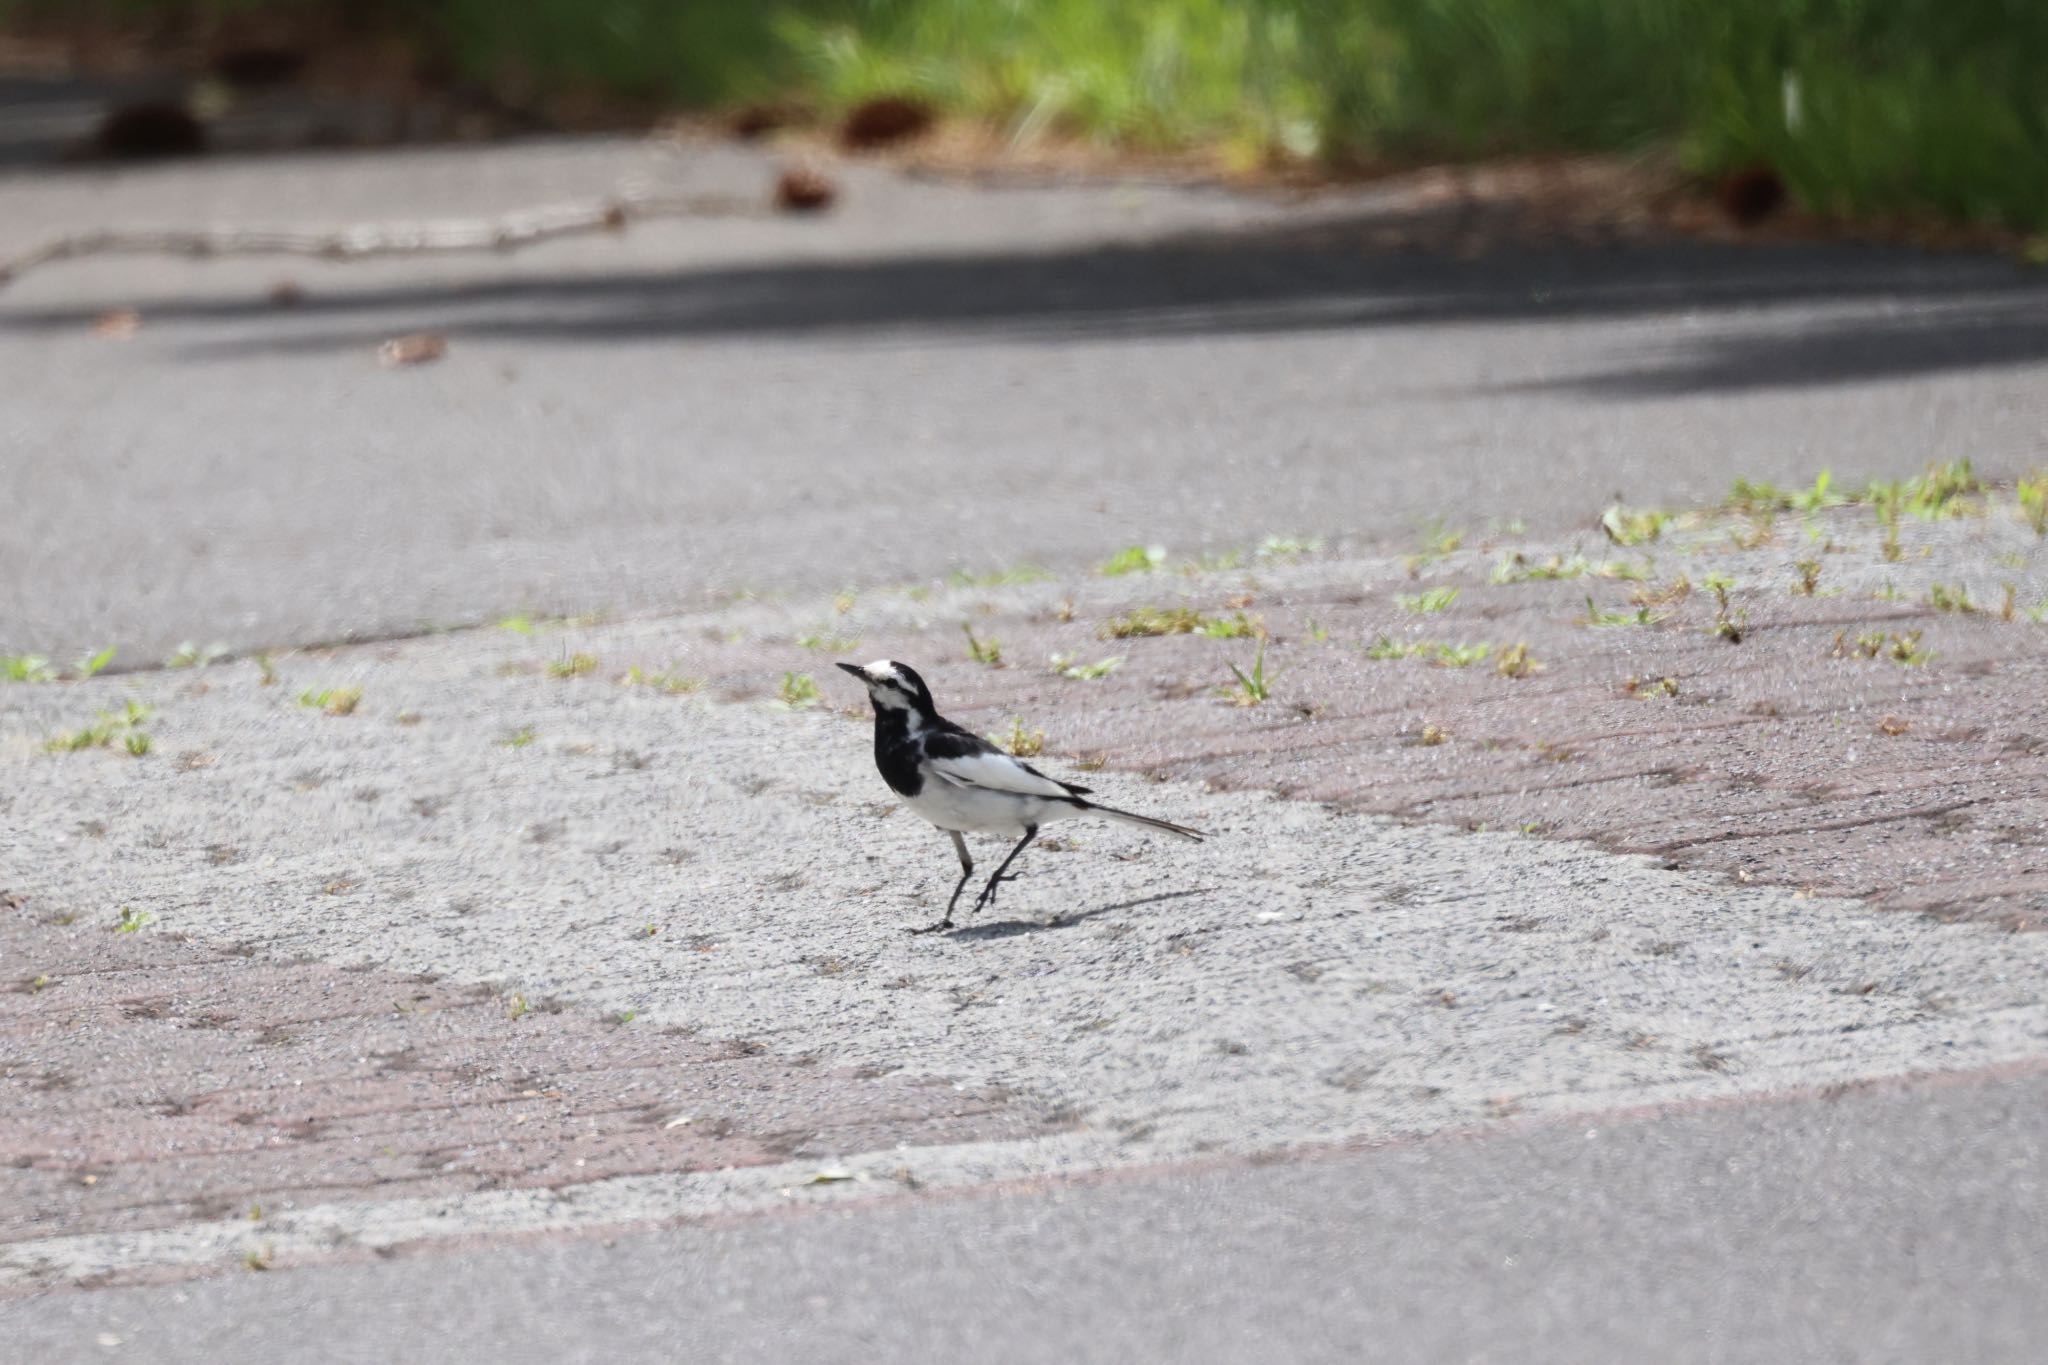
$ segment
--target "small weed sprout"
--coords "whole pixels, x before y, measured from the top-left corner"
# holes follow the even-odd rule
[[[132,906],[122,905],[114,929],[115,933],[134,934],[156,923],[158,918],[154,913],[147,911],[136,911]]]
[[[538,734],[532,726],[526,726],[510,732],[497,742],[499,746],[511,749],[522,749],[534,743]]]
[[[1025,730],[1020,719],[1012,717],[1008,734],[993,733],[985,737],[1014,757],[1025,758],[1037,756],[1043,752],[1046,733],[1042,730]]]
[[[1813,597],[1819,585],[1823,566],[1818,560],[1799,560],[1795,565],[1796,579],[1793,588],[1794,595]]]
[[[955,570],[949,576],[949,585],[956,588],[992,588],[1023,585],[1052,580],[1053,575],[1039,567],[1027,564],[976,575],[965,570]]]
[[[2022,514],[2037,536],[2048,537],[2048,470],[2037,474],[2032,479],[2020,479],[2016,486],[2017,499]]]
[[[1395,598],[1396,605],[1409,614],[1430,614],[1443,611],[1453,604],[1461,593],[1457,587],[1440,587],[1418,594],[1397,594]]]
[[[1729,542],[1734,548],[1745,551],[1758,549],[1774,540],[1776,535],[1775,514],[1768,510],[1750,514],[1747,526],[1731,529],[1728,534]]]
[[[1629,509],[1618,504],[1607,508],[1600,520],[1601,528],[1612,542],[1620,546],[1631,547],[1656,541],[1674,519],[1670,514],[1660,511],[1643,509]]]
[[[567,679],[585,676],[596,672],[599,667],[599,660],[593,655],[581,651],[548,662],[545,670],[548,677],[556,679]]]
[[[1453,736],[1448,729],[1433,723],[1425,723],[1417,734],[1415,742],[1422,747],[1435,747],[1445,743]]]
[[[1142,607],[1107,620],[1097,631],[1103,639],[1163,636],[1177,634],[1196,634],[1211,638],[1246,638],[1259,633],[1259,626],[1241,611],[1230,617],[1207,617],[1189,607],[1162,608]]]
[[[121,712],[100,711],[94,723],[76,730],[60,732],[46,740],[43,747],[49,753],[77,752],[93,748],[109,748],[119,738],[131,756],[141,757],[149,753],[150,743],[142,728],[152,716],[154,708],[131,699]]]
[[[1541,562],[1532,562],[1519,551],[1505,556],[1496,564],[1489,577],[1492,584],[1501,585],[1533,581],[1556,581],[1590,577],[1644,582],[1649,576],[1650,570],[1648,563],[1638,565],[1615,560],[1589,561],[1582,555],[1574,555],[1567,559],[1556,554]]]
[[[258,680],[259,686],[266,687],[277,685],[279,678],[272,655],[267,652],[257,654],[254,659],[259,673]]]
[[[115,647],[111,646],[83,657],[74,663],[72,671],[73,677],[80,680],[94,677],[110,665],[116,655]]]
[[[783,705],[791,709],[802,709],[815,704],[819,699],[819,691],[815,682],[807,673],[785,672],[778,690],[778,698]]]
[[[1632,674],[1624,684],[1624,694],[1637,701],[1676,698],[1679,693],[1679,684],[1675,677],[1668,676],[1646,679]]]
[[[961,628],[967,640],[968,658],[972,662],[992,667],[1000,667],[1003,661],[1000,641],[992,637],[986,640],[978,638],[970,624],[963,623]]]
[[[179,644],[172,654],[164,660],[164,667],[173,669],[190,668],[204,668],[226,657],[230,652],[229,647],[222,643],[213,643],[202,646],[189,641]]]
[[[1425,524],[1421,529],[1422,549],[1404,559],[1404,568],[1410,577],[1416,577],[1421,568],[1455,553],[1463,544],[1466,535],[1462,530],[1450,528],[1440,521]]]
[[[1324,547],[1324,542],[1317,538],[1302,538],[1267,535],[1256,549],[1255,554],[1258,559],[1276,559],[1291,560],[1320,552]]]
[[[1264,669],[1265,638],[1261,636],[1250,672],[1241,669],[1233,662],[1227,664],[1235,680],[1235,686],[1227,685],[1218,690],[1235,706],[1248,707],[1260,705],[1270,699],[1270,681]]]
[[[818,633],[812,633],[797,638],[796,642],[799,647],[815,651],[842,654],[850,652],[859,647],[860,641],[856,638]]]
[[[1683,601],[1691,595],[1694,587],[1688,575],[1682,574],[1661,587],[1641,586],[1631,592],[1629,601],[1636,606],[1661,606]]]
[[[1641,606],[1633,613],[1602,610],[1589,595],[1584,598],[1586,609],[1585,624],[1595,627],[1651,626],[1661,622],[1665,617],[1654,613],[1648,605]]]
[[[1715,573],[1705,580],[1705,586],[1715,595],[1716,611],[1712,634],[1731,643],[1740,643],[1745,633],[1747,615],[1746,610],[1731,614],[1730,609],[1729,592],[1735,585],[1733,580]]]
[[[647,671],[632,665],[620,679],[620,685],[627,687],[647,687],[672,696],[689,694],[701,690],[705,684],[705,680],[699,677],[682,675],[669,670]]]
[[[1145,546],[1133,545],[1119,551],[1097,568],[1100,575],[1112,577],[1144,572],[1155,572],[1164,565],[1167,557],[1167,549],[1162,546]]]
[[[1524,679],[1542,670],[1543,665],[1530,654],[1528,645],[1524,642],[1516,642],[1502,650],[1495,664],[1496,674],[1511,679]]]
[[[530,1012],[530,1006],[525,996],[520,993],[514,993],[507,1002],[507,1013],[509,1018],[515,1022]]]
[[[55,681],[57,676],[50,666],[50,661],[44,656],[27,654],[14,656],[0,656],[0,678],[16,683],[39,683]]]
[[[1878,631],[1861,633],[1852,642],[1844,630],[1835,637],[1832,655],[1839,658],[1885,659],[1907,666],[1923,665],[1934,656],[1920,647],[1922,632],[1889,633]]]
[[[1106,677],[1122,665],[1125,659],[1120,655],[1098,660],[1092,663],[1081,663],[1064,654],[1054,654],[1048,658],[1048,665],[1053,672],[1070,680],[1091,681]]]
[[[1846,505],[1851,499],[1833,489],[1831,470],[1823,469],[1808,490],[1782,490],[1766,483],[1737,478],[1725,505],[1729,510],[1747,515],[1762,512],[1788,510],[1811,513],[1828,508]]]
[[[343,717],[354,714],[363,698],[363,689],[357,685],[349,687],[305,690],[298,697],[299,704],[310,709],[318,710],[330,716]]]
[[[1966,588],[1960,585],[1952,588],[1942,583],[1933,583],[1929,590],[1929,603],[1935,610],[1963,614],[1978,614],[1982,609],[1971,601]]]

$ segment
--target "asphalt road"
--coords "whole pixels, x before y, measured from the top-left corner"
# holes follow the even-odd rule
[[[2017,473],[2048,455],[2048,279],[1997,259],[1830,247],[1499,247],[1474,257],[1373,246],[1376,230],[1432,216],[1370,192],[1297,207],[1215,191],[1135,186],[972,189],[853,169],[831,216],[674,222],[513,256],[377,262],[102,260],[49,267],[0,292],[0,649],[61,653],[119,642],[136,662],[185,639],[271,645],[450,625],[513,610],[653,610],[726,592],[896,581],[1026,560],[1086,564],[1134,541],[1197,549],[1280,534],[1407,538],[1421,521],[1583,524],[1615,493],[1644,503],[1712,500],[1738,475],[1804,481],[1826,465],[1848,480],[1966,455],[1991,474]],[[678,189],[762,196],[771,163],[742,149],[589,142],[61,172],[0,178],[0,252],[88,225],[349,222],[501,210],[602,195],[630,176]],[[414,370],[379,369],[377,343],[424,327],[448,331],[448,358]],[[143,314],[132,340],[96,336],[95,317],[129,307]],[[305,290],[295,308],[268,302],[280,277]]]
[[[1766,1104],[1566,1122],[1249,1169],[1172,1169],[1107,1180],[713,1224],[155,1288],[104,1291],[0,1308],[0,1328],[24,1360],[258,1363],[415,1359],[542,1363],[695,1360],[1114,1362],[1332,1361],[1594,1362],[2018,1362],[2035,1359],[2048,1322],[2048,1183],[2042,1180],[2048,1081],[2038,1072]]]

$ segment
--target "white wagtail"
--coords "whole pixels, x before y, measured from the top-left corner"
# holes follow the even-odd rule
[[[1201,841],[1202,832],[1164,821],[1096,804],[1084,798],[1091,789],[1053,779],[937,713],[928,687],[916,672],[902,663],[881,660],[865,665],[837,664],[865,684],[875,711],[875,761],[882,776],[914,812],[950,835],[963,871],[940,922],[911,931],[919,934],[952,927],[952,911],[974,868],[963,832],[984,831],[1021,836],[979,894],[974,911],[993,901],[1010,865],[1048,821],[1087,814]]]

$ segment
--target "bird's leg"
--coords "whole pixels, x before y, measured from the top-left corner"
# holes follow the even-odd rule
[[[1038,825],[1026,825],[1024,834],[996,870],[980,894],[973,908],[976,912],[995,899],[998,885],[1003,881],[1016,879],[1016,874],[1005,875],[1011,863],[1038,834]]]
[[[973,862],[963,836],[957,831],[948,831],[954,845],[962,867],[962,873],[949,900],[944,917],[938,923],[908,930],[915,935],[952,928],[952,914],[960,895],[973,871]]]

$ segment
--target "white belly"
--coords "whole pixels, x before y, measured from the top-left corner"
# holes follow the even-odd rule
[[[935,778],[927,780],[917,796],[906,800],[910,810],[943,830],[1002,832],[1021,835],[1026,825],[1041,825],[1050,821],[1075,816],[1083,813],[1067,802],[955,785]]]

